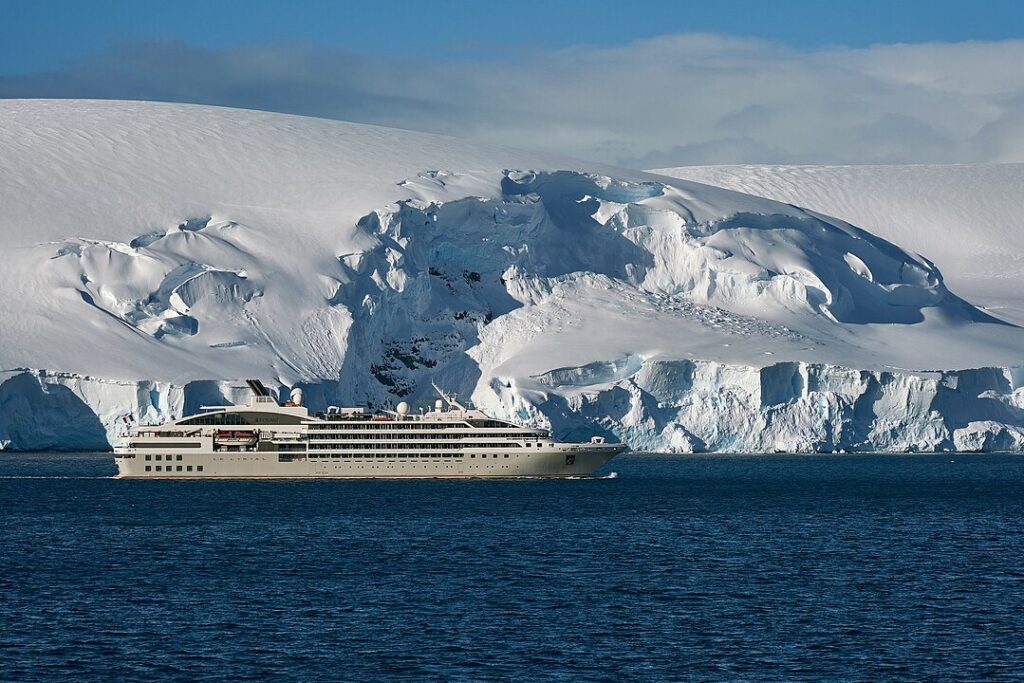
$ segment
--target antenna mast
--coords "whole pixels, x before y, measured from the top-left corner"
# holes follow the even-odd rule
[[[436,383],[432,381],[432,386],[439,396],[452,407],[459,409],[458,410],[464,411],[468,410],[464,406],[457,401],[455,395],[449,395],[439,387]]]

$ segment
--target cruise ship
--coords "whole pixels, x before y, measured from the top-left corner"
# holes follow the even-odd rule
[[[404,401],[391,411],[372,414],[360,408],[329,407],[324,413],[312,414],[302,404],[302,390],[293,388],[288,401],[281,405],[258,380],[248,380],[253,393],[247,405],[203,407],[200,413],[156,426],[131,427],[115,450],[118,478],[472,478],[565,477],[590,475],[626,447],[595,436],[589,443],[557,443],[548,432],[493,418],[479,410],[465,406],[442,391],[432,410],[413,415]]]

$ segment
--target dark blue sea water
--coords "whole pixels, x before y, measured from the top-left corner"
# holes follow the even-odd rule
[[[610,464],[618,478],[568,481],[267,481],[114,481],[110,455],[0,455],[0,679],[5,681],[92,680],[770,680],[1024,680],[1024,456],[900,456],[622,457]]]

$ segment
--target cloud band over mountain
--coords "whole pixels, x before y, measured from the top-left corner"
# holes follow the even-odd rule
[[[638,41],[619,46],[528,49],[503,56],[440,60],[429,54],[417,60],[345,52],[302,44],[257,44],[227,48],[171,43],[127,43],[50,72],[0,76],[0,97],[116,98],[203,103],[336,118],[467,137],[478,141],[549,150],[584,158],[642,168],[711,163],[935,163],[1024,161],[1024,41],[905,44],[853,49],[839,47],[805,51],[763,41],[708,34],[682,34]]]

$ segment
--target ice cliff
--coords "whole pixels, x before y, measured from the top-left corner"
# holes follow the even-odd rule
[[[495,377],[473,394],[479,405],[497,415],[552,428],[561,438],[582,440],[597,434],[622,439],[637,450],[682,453],[701,452],[1024,451],[1024,368],[997,368],[918,374],[854,370],[830,365],[786,362],[759,368],[691,360],[651,361],[623,359],[579,367],[554,369],[534,380],[539,389],[517,390],[512,379]],[[0,374],[0,443],[8,448],[102,450],[121,434],[128,421],[157,422],[192,412],[200,406],[244,401],[247,390],[229,382],[197,381],[182,385],[145,381],[117,381],[25,370]],[[306,387],[321,407],[338,392],[334,382]]]
[[[311,406],[425,401],[433,380],[496,414],[552,428],[560,438],[580,439],[599,434],[622,439],[638,451],[1024,450],[1024,330],[949,291],[939,268],[926,258],[841,220],[779,202],[681,180],[550,159],[415,133],[264,113],[145,103],[0,102],[0,189],[1,309],[9,322],[0,341],[0,445],[21,449],[106,448],[129,423],[158,421],[243,397],[237,380],[255,376],[278,388],[301,385]]]

